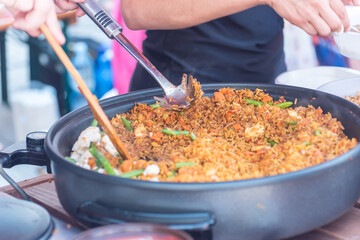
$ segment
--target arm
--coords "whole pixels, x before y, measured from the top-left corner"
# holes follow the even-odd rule
[[[301,28],[309,34],[314,35],[318,34],[326,36],[335,31],[340,31],[343,25],[346,30],[349,26],[349,20],[345,10],[344,4],[356,4],[357,0],[259,0],[165,0],[122,0],[121,5],[122,13],[125,21],[128,27],[135,30],[142,29],[173,29],[184,28],[196,25],[218,18],[239,12],[258,5],[266,4],[273,8],[279,15],[293,24]]]
[[[126,24],[129,28],[134,30],[145,29],[177,29],[189,27],[210,21],[214,19],[222,17],[236,13],[261,4],[265,4],[265,0],[121,0],[121,7],[123,16]]]

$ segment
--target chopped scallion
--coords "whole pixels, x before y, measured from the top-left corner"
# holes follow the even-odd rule
[[[75,163],[78,162],[74,159],[69,157],[65,157],[65,159],[69,161],[70,162]]]
[[[292,122],[286,122],[286,124],[291,125],[297,125],[297,122],[293,120]]]
[[[169,129],[163,129],[162,132],[168,135],[174,136],[175,134],[173,130]]]
[[[91,126],[96,127],[98,126],[98,122],[95,118],[92,122]]]
[[[125,117],[121,117],[121,119],[125,127],[130,131],[132,131],[133,130],[131,125],[131,121],[127,120]]]
[[[284,102],[282,103],[277,104],[274,106],[277,106],[283,109],[286,108],[287,108],[293,105],[293,102]]]
[[[144,172],[144,170],[142,169],[138,169],[136,170],[131,171],[124,173],[123,173],[118,176],[125,178],[130,178],[138,176]]]
[[[245,100],[248,104],[257,106],[261,105],[265,105],[264,104],[263,102],[250,99],[245,99]]]
[[[316,129],[314,132],[314,135],[317,136],[321,134],[322,132],[320,130]]]
[[[195,141],[196,137],[196,135],[192,132],[190,135],[191,140]]]
[[[152,107],[154,109],[156,109],[160,107],[160,105],[158,104],[153,104],[149,106]]]
[[[198,163],[192,162],[177,162],[179,163],[175,163],[176,168],[186,167],[190,167],[195,165]]]
[[[272,147],[277,144],[279,144],[275,141],[270,140],[270,138],[269,138],[264,135],[264,136],[267,140],[267,141]]]
[[[109,162],[99,150],[91,143],[89,150],[92,155],[97,159],[107,172],[110,175],[116,175],[116,174],[113,168]]]
[[[177,172],[176,171],[172,171],[170,175],[169,174],[168,179],[171,179],[176,176]]]
[[[162,132],[168,135],[174,136],[175,135],[189,135],[189,131],[179,131],[173,130],[166,128],[167,129],[163,129]]]

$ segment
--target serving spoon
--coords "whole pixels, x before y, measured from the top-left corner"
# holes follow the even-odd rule
[[[56,40],[46,25],[42,25],[40,28],[42,32],[62,63],[78,85],[80,91],[85,97],[92,111],[95,118],[104,131],[109,137],[114,146],[117,150],[123,159],[132,159],[116,132],[100,105],[99,105],[97,97],[91,93],[91,92],[78,72],[65,52]]]
[[[78,3],[78,5],[91,19],[110,39],[114,39],[134,57],[138,61],[141,66],[145,68],[150,75],[157,81],[165,93],[165,98],[158,99],[175,110],[179,109],[179,110],[188,108],[195,99],[196,91],[194,86],[197,79],[191,78],[188,79],[186,75],[183,75],[181,84],[177,87],[167,80],[145,56],[122,34],[122,27],[94,0],[87,0],[82,3]]]

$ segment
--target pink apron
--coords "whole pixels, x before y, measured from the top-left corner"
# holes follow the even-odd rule
[[[134,70],[136,65],[136,61],[126,50],[121,47],[122,46],[115,41],[114,40],[113,45],[114,56],[112,62],[112,68],[114,76],[114,87],[118,92],[120,94],[127,93],[129,90],[130,81]],[[114,0],[114,4],[113,15],[114,19],[122,26],[124,35],[142,52],[142,41],[146,38],[145,31],[141,30],[137,31],[132,31],[127,28],[121,15],[120,6],[120,0]]]

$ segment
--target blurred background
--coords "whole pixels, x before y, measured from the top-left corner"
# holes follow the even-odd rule
[[[43,37],[31,38],[26,33],[14,29],[9,26],[9,21],[11,17],[0,4],[0,36],[1,70],[0,101],[0,152],[18,141],[24,141],[27,133],[38,130],[46,130],[58,119],[69,112],[86,104],[85,100],[78,91],[76,85],[64,68],[51,48]],[[127,92],[128,86],[135,62],[129,55],[105,36],[88,17],[76,18],[74,12],[58,17],[68,42],[63,47],[89,87],[98,98],[104,98]],[[358,60],[351,60],[339,54],[332,38],[309,37],[304,31],[286,22],[284,31],[285,41],[285,53],[288,72],[279,77],[278,83],[295,85],[314,88],[320,83],[359,74],[360,65]],[[17,182],[44,173],[44,168],[19,166],[8,171]],[[123,26],[119,8],[119,0],[104,0],[100,2],[105,9],[112,13],[114,17]],[[139,48],[146,34],[142,31],[130,31],[125,28],[124,32],[132,42],[137,43]],[[297,78],[293,78],[293,71],[298,71]],[[323,66],[333,66],[337,68],[320,68]],[[0,186],[5,184],[0,178]],[[317,83],[316,77],[322,78]],[[119,57],[114,59],[114,54]]]

